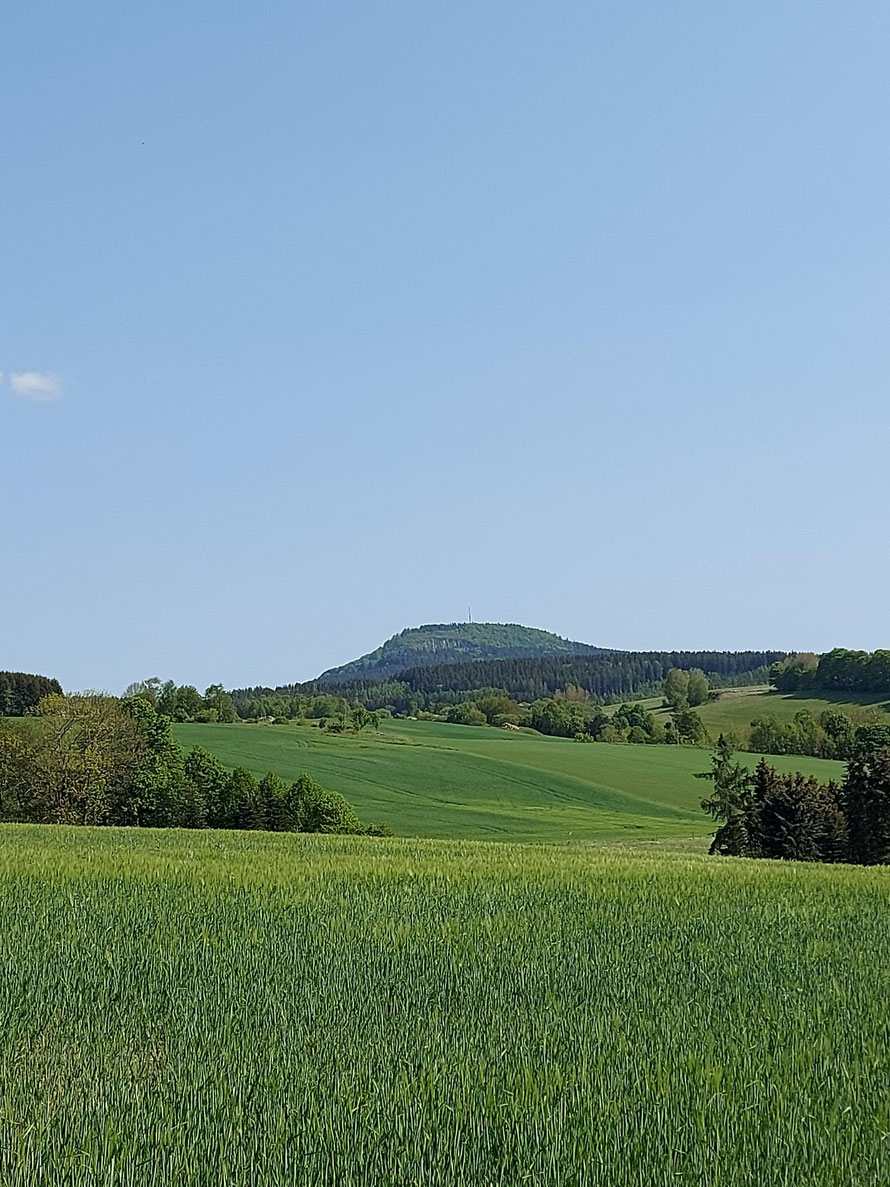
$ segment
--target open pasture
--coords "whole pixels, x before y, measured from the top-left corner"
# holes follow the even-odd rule
[[[705,837],[713,826],[698,806],[709,785],[693,776],[709,767],[709,751],[684,747],[584,744],[525,732],[388,719],[379,733],[330,735],[311,726],[221,725],[181,725],[175,731],[182,744],[204,746],[229,766],[243,766],[257,774],[272,770],[289,780],[306,771],[324,785],[347,796],[363,819],[387,823],[399,835],[529,841],[602,841]],[[842,775],[843,765],[811,758],[775,758],[775,764],[783,770],[801,769],[826,779]]]
[[[887,870],[754,863],[602,848],[7,825],[0,828],[0,1175],[4,1187],[98,1187],[405,1184],[661,1185],[875,1187],[890,1179],[890,1035],[886,1008],[890,954]]]
[[[826,696],[816,697],[778,692],[768,687],[756,687],[725,690],[718,700],[700,706],[698,710],[710,734],[715,737],[722,731],[730,731],[740,739],[746,739],[751,720],[768,715],[789,723],[800,710],[809,710],[816,718],[827,709],[842,711],[857,722],[868,720],[876,714],[882,718],[890,705],[885,696],[855,696],[849,693],[841,693],[835,698]],[[890,712],[885,718],[890,724]]]

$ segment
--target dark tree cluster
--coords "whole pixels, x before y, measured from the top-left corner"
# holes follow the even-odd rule
[[[800,773],[782,774],[762,758],[753,773],[735,762],[730,746],[721,735],[710,771],[699,776],[712,781],[712,794],[702,800],[702,806],[719,824],[709,852],[724,855],[791,860],[875,864],[890,862],[890,745],[875,749],[866,741],[849,761],[843,783],[824,783]]]
[[[0,675],[0,717],[20,717],[33,713],[43,697],[63,692],[57,680],[43,676],[19,672],[2,671]]]
[[[890,694],[890,650],[877,650],[872,653],[837,648],[819,657],[809,653],[794,654],[776,662],[770,669],[770,680],[779,691],[792,692],[810,690],[828,692],[848,692],[858,694]]]
[[[262,716],[259,705],[271,706],[273,698],[314,697],[327,691],[370,709],[389,708],[393,713],[410,714],[471,701],[491,691],[523,703],[552,698],[570,686],[581,688],[593,702],[606,703],[661,694],[666,674],[673,668],[686,673],[698,669],[714,689],[766,682],[771,665],[784,657],[782,652],[613,652],[590,654],[554,654],[543,656],[441,663],[407,668],[384,682],[356,679],[324,687],[315,682],[268,688],[237,689],[231,694],[242,717]]]
[[[765,754],[792,754],[842,760],[847,760],[859,753],[864,746],[890,745],[890,724],[876,721],[857,724],[849,714],[835,709],[826,709],[817,716],[805,708],[799,711],[790,722],[780,720],[774,715],[766,714],[752,720],[747,748],[752,751]]]
[[[672,668],[682,671],[701,670],[716,688],[735,683],[753,683],[765,677],[770,664],[780,656],[774,652],[719,653],[715,652],[629,653],[588,656],[553,656],[533,659],[480,661],[469,664],[448,664],[433,668],[412,669],[401,673],[400,679],[414,691],[430,694],[451,690],[497,687],[518,700],[529,701],[551,696],[568,685],[580,687],[592,697],[606,700],[661,692],[665,677]]]
[[[271,772],[258,781],[246,769],[227,770],[217,759],[198,746],[186,755],[172,736],[170,720],[141,695],[119,699],[97,695],[64,697],[57,693],[41,700],[35,717],[0,725],[0,820],[39,823],[163,827],[261,829],[276,831],[362,833],[386,831],[364,826],[344,797],[324,789],[306,774],[290,785]]]

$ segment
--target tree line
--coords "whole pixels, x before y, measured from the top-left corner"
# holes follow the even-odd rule
[[[730,743],[721,735],[712,762],[712,769],[698,776],[712,781],[712,794],[702,799],[702,807],[719,824],[709,852],[733,856],[866,864],[890,863],[890,743],[878,737],[866,737],[848,760],[844,782],[822,784],[815,778],[798,773],[781,774],[762,758],[753,773],[735,761]]]
[[[22,717],[34,712],[43,697],[53,694],[60,694],[62,689],[58,681],[49,677],[19,672],[2,671],[0,675],[0,717]]]
[[[290,785],[270,771],[260,781],[245,769],[228,770],[201,746],[185,754],[172,735],[171,723],[144,695],[119,698],[96,694],[65,696],[57,693],[41,699],[33,717],[0,722],[0,820],[60,824],[162,827],[260,829],[279,831],[380,834],[387,829],[363,824],[345,798],[318,785],[309,775],[302,775]]]
[[[280,686],[276,689],[261,687],[233,690],[232,697],[239,708],[272,698],[311,697],[328,691],[371,709],[387,708],[394,713],[413,714],[436,705],[460,704],[494,689],[517,702],[529,703],[551,697],[568,686],[581,687],[594,702],[607,703],[662,693],[663,681],[670,669],[703,671],[714,688],[767,682],[770,666],[783,658],[785,653],[773,651],[743,652],[611,652],[592,655],[561,655],[455,662],[409,668],[381,683],[358,680],[322,686],[315,682]]]
[[[766,714],[752,720],[746,748],[751,751],[772,755],[792,754],[831,759],[846,760],[852,757],[866,744],[877,744],[877,740],[884,739],[890,745],[890,726],[875,719],[858,723],[847,713],[834,709],[826,709],[817,716],[806,707],[797,712],[792,721],[781,721],[774,715]]]
[[[702,704],[712,695],[707,677],[700,670],[684,671],[671,669],[664,683],[665,702],[672,711],[666,719],[649,712],[642,703],[622,703],[610,711],[592,699],[585,689],[571,684],[551,697],[538,699],[531,704],[520,704],[497,689],[485,690],[469,699],[450,706],[440,705],[435,716],[450,723],[473,726],[489,725],[527,727],[549,736],[571,738],[577,741],[626,742],[634,744],[703,744],[710,741],[703,723],[693,707]]]
[[[770,680],[779,691],[794,692],[809,690],[831,692],[845,691],[860,694],[890,694],[890,650],[882,649],[871,652],[836,648],[820,656],[810,653],[796,653],[775,662],[770,669]]]
[[[699,669],[686,670],[670,669],[664,682],[664,693],[672,714],[666,719],[652,714],[641,705],[624,702],[608,711],[582,687],[570,684],[550,697],[537,699],[530,704],[518,702],[500,688],[477,689],[464,699],[442,700],[434,696],[410,704],[411,713],[403,714],[468,726],[512,726],[532,728],[545,735],[570,738],[580,741],[628,742],[639,744],[706,744],[709,739],[703,723],[694,708],[713,696],[707,676]],[[293,719],[311,721],[333,732],[379,727],[380,716],[392,709],[367,711],[359,698],[351,702],[332,693],[307,696],[296,692],[263,694],[262,690],[248,690],[255,695],[243,697],[237,690],[233,695],[238,711],[245,719],[285,722]]]
[[[124,692],[124,697],[139,697],[151,704],[157,712],[175,723],[230,723],[236,721],[239,715],[232,697],[219,683],[209,685],[202,695],[193,685],[177,685],[173,680],[161,681],[157,676],[131,683]]]

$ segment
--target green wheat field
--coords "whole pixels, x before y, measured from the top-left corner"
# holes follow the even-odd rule
[[[656,1187],[667,1184],[850,1187],[890,1183],[890,880],[886,870],[752,862],[602,847],[5,825],[0,830],[0,1177],[3,1187],[192,1184],[560,1184]]]

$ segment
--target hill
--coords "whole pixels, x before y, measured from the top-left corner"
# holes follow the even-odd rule
[[[699,806],[706,787],[694,774],[709,768],[709,752],[688,747],[581,744],[528,732],[386,719],[379,734],[335,735],[308,726],[220,725],[176,725],[176,735],[185,746],[203,745],[229,767],[242,766],[259,775],[270,769],[288,780],[306,771],[325,786],[346,796],[363,819],[387,823],[398,835],[561,842],[698,837],[702,848],[712,825]],[[772,760],[780,770],[804,770],[825,780],[842,776],[842,764],[812,758],[778,757]]]
[[[563,638],[550,632],[516,624],[458,623],[426,625],[404,630],[364,656],[328,670],[311,682],[233,689],[231,693],[241,718],[254,719],[269,716],[298,717],[305,709],[291,702],[296,698],[331,692],[371,708],[389,707],[394,712],[412,715],[419,709],[457,703],[485,690],[497,689],[524,703],[551,696],[572,684],[600,703],[619,698],[650,696],[660,692],[665,675],[672,667],[703,670],[714,688],[761,684],[768,678],[770,666],[787,654],[779,651],[681,651],[639,652],[608,649]]]
[[[567,639],[547,631],[515,624],[472,623],[429,624],[407,629],[393,636],[375,650],[348,663],[328,670],[319,676],[317,683],[325,685],[349,684],[354,682],[377,683],[391,679],[406,669],[449,663],[483,660],[532,658],[538,656],[603,654],[607,650]]]

